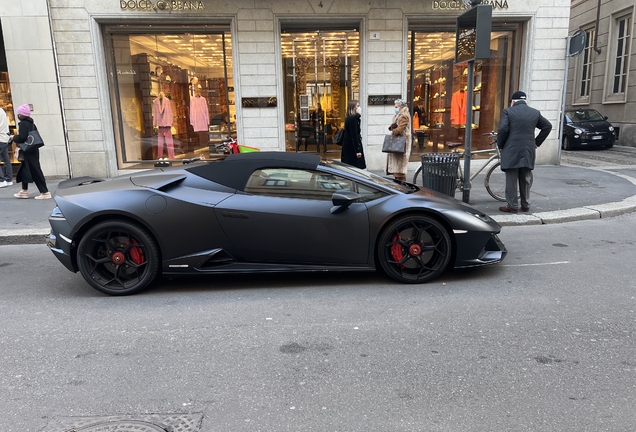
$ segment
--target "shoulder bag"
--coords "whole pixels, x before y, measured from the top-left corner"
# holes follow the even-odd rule
[[[384,142],[382,148],[382,152],[387,153],[393,153],[404,154],[406,150],[406,136],[402,135],[396,135],[390,134],[384,136]]]
[[[338,145],[341,146],[342,146],[344,138],[344,127],[338,131],[335,135],[333,139],[333,143]]]
[[[34,130],[30,131],[28,134],[26,141],[22,143],[18,143],[19,148],[26,153],[34,152],[33,151],[45,145],[37,129],[34,124]]]

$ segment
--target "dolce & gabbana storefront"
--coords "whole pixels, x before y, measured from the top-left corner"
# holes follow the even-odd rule
[[[421,2],[396,1],[385,7],[341,0],[309,0],[301,2],[273,1],[264,6],[258,1],[215,2],[211,1],[98,0],[81,7],[70,7],[65,0],[48,0],[61,90],[70,174],[113,176],[129,170],[152,168],[160,159],[174,162],[191,157],[215,158],[218,154],[217,145],[225,136],[233,136],[239,143],[264,150],[318,153],[327,158],[339,158],[341,148],[332,143],[334,135],[343,125],[349,100],[359,100],[362,107],[362,135],[368,169],[382,171],[386,160],[380,146],[393,117],[393,99],[406,98],[413,113],[414,136],[411,162],[418,165],[421,153],[444,151],[446,141],[463,141],[467,127],[473,128],[473,148],[486,148],[491,142],[481,134],[497,129],[500,113],[516,89],[527,91],[530,105],[538,107],[553,124],[557,124],[569,11],[569,0],[555,0],[550,6],[534,5],[518,0],[492,1],[493,21],[490,58],[475,64],[472,124],[466,121],[467,64],[455,64],[455,19],[467,7],[458,1],[428,0]],[[539,152],[539,163],[555,163],[557,152],[555,132]]]

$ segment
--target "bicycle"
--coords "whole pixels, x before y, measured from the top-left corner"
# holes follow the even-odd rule
[[[490,168],[487,173],[484,180],[484,185],[488,193],[495,199],[499,201],[505,202],[505,189],[506,183],[505,174],[500,168],[500,151],[496,142],[497,133],[494,131],[483,135],[492,137],[491,144],[493,148],[489,149],[472,151],[471,156],[476,154],[495,153],[478,169],[472,173],[470,177],[471,185],[473,179],[489,166]],[[463,190],[464,182],[464,178],[461,163],[458,166],[456,185],[456,189]],[[462,160],[465,154],[457,149],[464,144],[460,142],[447,142],[446,145],[453,153],[459,153]],[[423,168],[420,166],[413,176],[413,183],[416,184]],[[491,167],[490,164],[494,161],[497,161]]]

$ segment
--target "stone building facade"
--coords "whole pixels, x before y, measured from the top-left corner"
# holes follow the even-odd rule
[[[13,107],[28,102],[48,144],[41,150],[45,175],[99,176],[106,177],[152,167],[159,158],[215,157],[215,144],[228,133],[247,146],[276,151],[315,151],[328,158],[339,158],[339,148],[330,142],[344,120],[348,100],[358,99],[362,107],[362,136],[369,170],[382,170],[386,161],[380,147],[393,115],[393,98],[406,98],[418,120],[411,163],[418,166],[420,153],[444,151],[443,142],[463,139],[466,127],[473,127],[474,147],[489,146],[481,134],[497,128],[499,114],[515,89],[527,91],[530,105],[540,109],[556,128],[538,152],[538,164],[558,163],[557,128],[565,65],[565,42],[569,26],[570,0],[492,1],[493,13],[492,59],[476,63],[472,123],[455,111],[465,101],[466,65],[454,63],[455,19],[465,8],[461,1],[426,0],[421,2],[374,0],[286,0],[263,2],[252,0],[219,1],[115,0],[26,0],[0,4],[0,15]],[[171,109],[171,125],[158,126],[158,110]],[[38,29],[25,36],[24,27]]]
[[[570,24],[570,33],[580,30],[586,31],[587,41],[584,51],[570,62],[568,73],[568,94],[566,99],[568,108],[593,108],[608,118],[618,132],[618,145],[636,147],[636,56],[634,15],[636,11],[636,6],[632,0],[608,0],[600,2],[593,0],[572,0]]]

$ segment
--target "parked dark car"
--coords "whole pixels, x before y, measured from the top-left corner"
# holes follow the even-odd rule
[[[501,227],[487,215],[457,200],[411,184],[381,177],[339,162],[323,160],[317,155],[278,152],[235,153],[220,161],[193,163],[108,179],[88,178],[71,179],[59,184],[54,197],[57,205],[49,219],[52,229],[47,243],[55,255],[70,271],[80,273],[95,289],[111,295],[131,294],[144,288],[160,275],[169,276],[232,273],[337,271],[370,271],[380,268],[394,280],[405,283],[423,283],[433,280],[447,268],[472,267],[498,263],[505,258],[506,248],[498,237]]]
[[[566,110],[565,113],[562,148],[565,150],[570,150],[578,148],[610,148],[614,145],[615,137],[615,132],[613,126],[607,121],[608,117],[601,115],[597,110],[585,108],[581,109]]]

